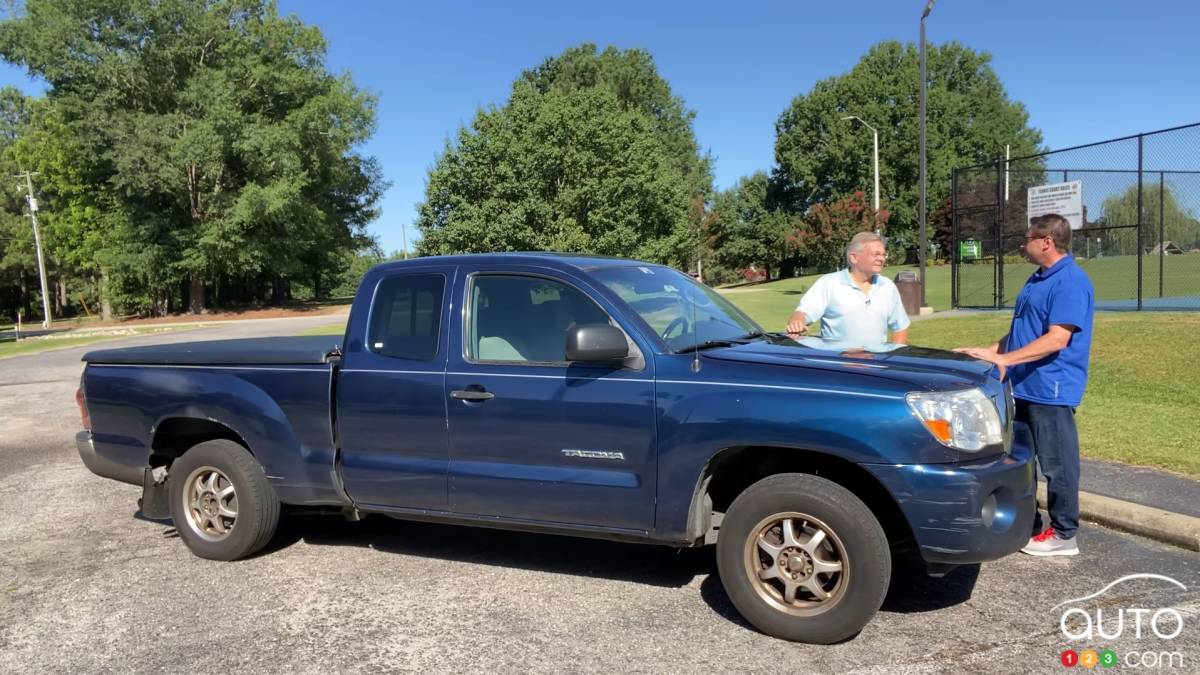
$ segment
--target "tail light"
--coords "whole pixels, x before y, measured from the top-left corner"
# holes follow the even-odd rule
[[[80,411],[82,425],[84,430],[90,431],[91,427],[90,418],[86,404],[86,400],[83,388],[79,386],[75,393],[75,401]]]

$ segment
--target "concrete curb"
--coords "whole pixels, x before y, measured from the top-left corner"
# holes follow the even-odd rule
[[[1081,518],[1109,527],[1193,551],[1200,551],[1200,518],[1189,516],[1087,492],[1079,492]],[[1039,507],[1046,508],[1046,485],[1039,482],[1037,495]]]

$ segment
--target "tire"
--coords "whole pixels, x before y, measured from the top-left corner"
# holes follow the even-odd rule
[[[174,462],[170,470],[168,481],[171,514],[180,537],[195,556],[213,560],[232,561],[251,555],[267,544],[274,534],[279,519],[280,503],[259,464],[243,446],[228,440],[212,440],[195,445]]]
[[[722,521],[717,544],[717,560],[720,579],[733,605],[749,623],[767,635],[792,641],[820,644],[836,643],[857,635],[882,605],[890,580],[891,560],[887,537],[870,509],[850,491],[826,479],[806,474],[777,474],[753,484],[735,499]]]

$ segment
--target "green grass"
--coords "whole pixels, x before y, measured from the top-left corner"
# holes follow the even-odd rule
[[[1077,415],[1082,453],[1088,457],[1166,469],[1200,479],[1200,425],[1196,425],[1200,405],[1200,388],[1196,388],[1196,363],[1200,362],[1200,313],[1100,313],[1096,315],[1087,389]],[[915,322],[910,330],[910,343],[943,348],[989,344],[1007,331],[1010,314],[1001,313],[975,316],[936,318]]]
[[[728,298],[768,330],[781,330],[802,296],[821,275],[808,275],[799,277],[732,289],[726,289],[722,291]],[[926,267],[926,303],[937,311],[950,309],[950,268],[947,264]],[[901,270],[917,271],[915,266],[885,267],[883,275],[892,279]]]
[[[311,328],[297,334],[303,336],[336,335],[343,335],[345,331],[345,323],[344,320],[342,322]]]
[[[48,337],[26,338],[19,341],[7,340],[0,343],[0,359],[52,350],[72,347],[138,335],[158,333],[185,329],[174,327],[147,327],[139,328],[122,329],[119,335],[101,333],[71,337]]]
[[[1092,281],[1098,300],[1136,300],[1137,286],[1137,256],[1116,256],[1103,258],[1076,259]],[[1200,296],[1200,254],[1165,255],[1162,260],[1162,287],[1164,297]],[[960,289],[962,305],[991,305],[993,301],[993,263],[965,264],[961,267]],[[1004,277],[1005,301],[1011,307],[1022,286],[1036,268],[1030,263],[1006,263],[1003,269]],[[1143,300],[1159,298],[1159,256],[1143,256]],[[945,280],[947,297],[949,292],[948,266]]]

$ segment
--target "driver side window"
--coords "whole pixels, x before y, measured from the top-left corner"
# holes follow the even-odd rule
[[[588,324],[612,324],[608,315],[585,294],[565,284],[545,278],[513,275],[479,275],[474,278],[469,297],[468,352],[472,360],[487,361],[545,363],[566,363],[566,340],[568,332],[573,326]]]

